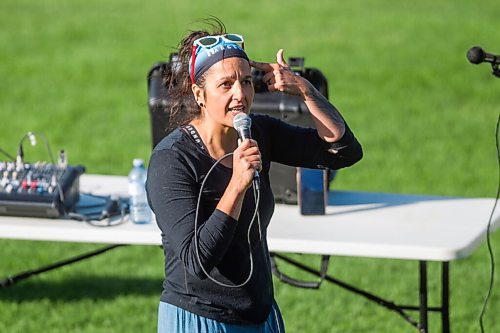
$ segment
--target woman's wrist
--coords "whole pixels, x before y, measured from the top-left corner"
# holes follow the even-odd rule
[[[240,186],[231,180],[226,188],[226,189],[216,208],[230,216],[236,220],[238,220],[240,213],[245,191],[240,188]]]
[[[247,188],[243,186],[236,180],[235,181],[234,176],[230,181],[226,189],[226,192],[232,197],[236,198],[241,196],[242,197],[243,197],[245,193]]]

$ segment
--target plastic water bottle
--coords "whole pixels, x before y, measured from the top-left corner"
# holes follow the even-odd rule
[[[128,188],[130,199],[130,218],[133,223],[142,224],[150,223],[152,219],[152,212],[148,204],[146,195],[145,184],[147,176],[147,172],[144,167],[144,163],[142,159],[133,159],[133,167],[128,176]]]

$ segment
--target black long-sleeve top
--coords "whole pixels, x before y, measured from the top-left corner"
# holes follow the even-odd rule
[[[158,225],[161,230],[165,261],[165,278],[161,300],[202,316],[219,321],[236,324],[255,324],[265,321],[271,309],[273,298],[273,290],[270,261],[266,239],[266,230],[274,210],[274,198],[270,187],[269,170],[272,161],[293,166],[338,169],[352,165],[362,157],[362,148],[346,124],[346,133],[340,140],[332,144],[320,139],[316,130],[292,126],[269,116],[252,115],[252,137],[257,141],[261,154],[263,168],[260,174],[260,184],[259,216],[262,229],[262,239],[259,235],[259,228],[256,221],[250,232],[253,273],[247,284],[237,288],[229,288],[218,285],[208,278],[200,267],[194,240],[196,204],[202,182],[215,161],[192,135],[180,128],[173,131],[156,146],[150,159],[146,186],[149,203],[155,213]],[[198,220],[198,250],[201,263],[210,276],[225,284],[239,285],[248,277],[250,270],[249,248],[247,240],[247,232],[255,210],[255,200],[252,188],[246,192],[239,219],[235,220],[216,207],[228,184],[233,170],[219,163],[209,176],[203,188]],[[337,153],[329,152],[333,148]]]

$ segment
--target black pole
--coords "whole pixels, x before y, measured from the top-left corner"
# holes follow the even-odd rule
[[[450,320],[449,297],[449,262],[443,262],[442,265],[442,318],[441,316],[442,322],[442,333],[450,333]]]
[[[43,267],[34,270],[30,270],[17,274],[13,276],[9,276],[3,280],[0,280],[0,288],[6,288],[20,281],[28,278],[35,275],[52,270],[67,265],[89,258],[103,253],[115,248],[122,246],[125,246],[125,244],[115,244],[78,256],[65,260]]]
[[[420,286],[419,290],[420,296],[420,333],[428,333],[428,317],[427,282],[427,268],[426,261],[419,261],[419,267],[420,275],[419,273],[420,282]]]
[[[379,305],[384,307],[397,313],[405,320],[413,326],[417,328],[419,327],[419,324],[413,319],[405,313],[402,307],[375,295],[357,288],[346,283],[329,275],[325,275],[324,279],[329,282],[337,285],[349,291],[364,297],[369,300]],[[277,253],[273,252],[273,256],[274,256],[286,262],[307,272],[320,277],[322,273],[290,258]]]

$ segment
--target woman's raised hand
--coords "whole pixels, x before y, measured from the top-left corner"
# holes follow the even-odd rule
[[[310,83],[306,80],[291,70],[289,66],[284,59],[283,54],[283,49],[278,49],[276,56],[277,63],[270,63],[250,61],[251,66],[259,70],[265,71],[265,74],[262,79],[265,84],[266,84],[269,91],[279,91],[294,95],[300,95],[305,96],[308,88],[309,90]]]

